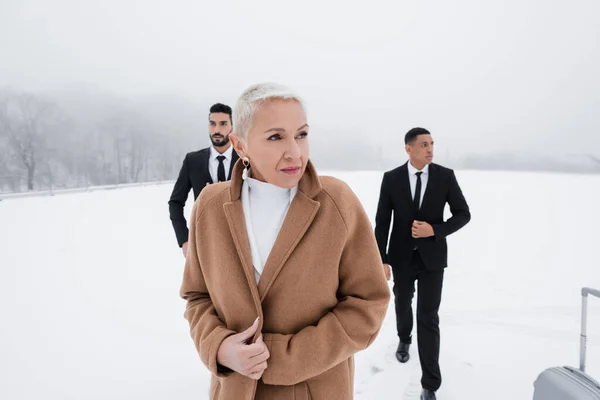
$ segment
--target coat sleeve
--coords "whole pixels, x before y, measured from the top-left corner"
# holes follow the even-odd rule
[[[468,205],[456,178],[454,171],[451,171],[450,179],[447,197],[447,203],[449,204],[452,217],[445,222],[440,224],[431,225],[434,231],[434,236],[436,240],[441,240],[465,226],[469,222],[471,218],[470,210]]]
[[[381,259],[384,264],[388,264],[389,263],[387,251],[391,220],[392,219],[393,207],[392,196],[390,192],[390,173],[385,173],[382,180],[379,199],[375,219],[375,235]]]
[[[186,310],[184,315],[190,326],[191,336],[202,361],[213,374],[219,377],[226,377],[230,375],[231,371],[217,364],[217,352],[223,340],[227,337],[237,332],[227,329],[218,316],[210,296],[203,274],[198,255],[196,232],[197,226],[198,200],[194,205],[192,212],[190,231],[190,242],[188,246],[188,253],[186,258],[183,281],[180,291],[181,297],[187,301]]]
[[[354,204],[346,213],[340,210],[347,226],[346,240],[339,262],[339,287],[337,295],[340,300],[332,310],[319,320],[316,326],[309,326],[292,335],[264,333],[263,338],[270,352],[267,368],[262,377],[263,382],[270,385],[293,385],[319,375],[346,360],[354,354],[368,347],[374,340],[379,332],[386,313],[390,295],[389,287],[385,278],[379,253],[371,224],[359,201],[349,188],[344,196]]]
[[[179,175],[174,186],[169,202],[169,211],[170,217],[175,233],[178,244],[180,248],[188,239],[189,232],[184,214],[184,208],[190,191],[192,187],[189,176],[188,167],[188,156],[186,156],[182,164]]]

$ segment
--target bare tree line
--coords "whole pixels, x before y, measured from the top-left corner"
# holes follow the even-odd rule
[[[179,169],[185,146],[182,140],[173,141],[173,132],[153,123],[148,117],[137,111],[123,106],[113,105],[96,110],[93,116],[70,113],[55,102],[35,95],[4,90],[0,92],[0,191],[13,192],[81,187],[98,185],[131,183],[174,179]]]
[[[188,101],[176,101],[162,97],[150,101],[104,98],[96,93],[78,93],[73,96],[46,96],[0,89],[0,192],[18,192],[172,180],[176,179],[185,153],[208,146],[207,115],[210,102],[202,106],[193,105]],[[383,146],[370,143],[369,135],[357,129],[351,139],[339,140],[340,133],[323,131],[311,138],[311,158],[321,170],[387,170],[405,162],[404,149],[399,148],[394,159],[382,155]],[[496,170],[560,171],[582,173],[600,173],[600,157],[593,154],[549,157],[518,156],[514,154],[468,154],[454,155],[450,161],[449,148],[435,159],[439,162],[450,164],[452,168]]]

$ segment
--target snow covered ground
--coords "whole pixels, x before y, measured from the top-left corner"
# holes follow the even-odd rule
[[[168,217],[167,202],[172,186],[166,185],[0,201],[0,399],[12,400],[29,399],[207,399],[209,377],[194,350],[183,315],[184,303],[178,295],[184,263]],[[531,399],[535,377],[546,367],[557,365],[578,365],[581,286],[600,287],[600,262],[597,255],[600,244],[600,176],[522,173],[459,171],[457,176],[473,212],[471,224],[449,238],[450,254],[440,315],[442,336],[441,361],[443,384],[438,396],[440,400],[509,399]],[[401,366],[393,357],[397,342],[393,309],[391,305],[382,332],[371,348],[357,355],[356,399],[418,399],[420,372],[415,342],[410,362]],[[331,172],[349,183],[358,194],[370,216],[374,219],[381,178],[381,172]],[[588,372],[600,379],[600,300],[589,298]]]

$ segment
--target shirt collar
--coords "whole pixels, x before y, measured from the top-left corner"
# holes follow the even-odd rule
[[[217,151],[212,145],[210,148],[210,156],[211,160],[215,160],[218,156],[222,155],[226,157],[226,159],[232,159],[233,145],[229,145],[231,146],[222,154]]]
[[[413,175],[420,171],[414,167],[409,160],[408,165],[409,174]],[[429,164],[426,164],[424,168],[421,171],[426,175],[428,174]]]

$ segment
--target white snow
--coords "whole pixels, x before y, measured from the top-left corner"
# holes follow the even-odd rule
[[[157,400],[183,398],[207,399],[209,376],[195,352],[183,314],[184,302],[178,297],[184,262],[170,223],[167,205],[171,184],[126,189],[0,201],[0,399],[129,399]],[[458,171],[457,175],[472,211],[473,221],[449,239],[450,254],[441,309],[441,365],[444,383],[437,396],[440,400],[509,399],[531,399],[534,379],[545,368],[556,365],[578,365],[581,296],[581,286],[600,287],[600,262],[597,255],[600,244],[600,176],[583,175]],[[394,357],[397,341],[392,301],[381,334],[370,348],[356,356],[356,399],[418,399],[420,374],[416,342],[408,364],[399,364]],[[346,180],[360,197],[369,215],[374,219],[382,172],[340,172],[332,174]],[[589,298],[588,373],[600,379],[600,299]]]

